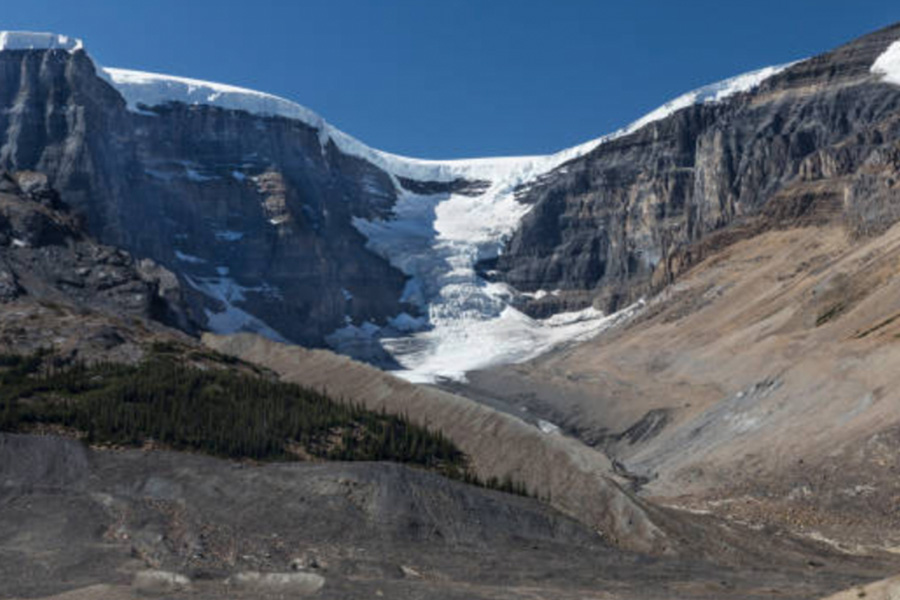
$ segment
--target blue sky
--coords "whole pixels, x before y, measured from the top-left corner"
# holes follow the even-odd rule
[[[815,54],[900,19],[898,0],[754,0],[750,2],[625,0],[610,2],[582,0],[189,0],[117,1],[17,0],[3,3],[0,28],[56,31],[83,38],[89,52],[105,65],[161,72],[246,86],[285,96],[311,108],[345,131],[380,149],[428,158],[547,153],[611,132],[682,92],[742,72]]]

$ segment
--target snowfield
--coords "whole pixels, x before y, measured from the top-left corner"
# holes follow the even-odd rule
[[[379,344],[405,369],[396,374],[415,382],[433,382],[441,378],[463,379],[467,371],[492,365],[528,360],[563,342],[588,338],[639,309],[640,303],[610,317],[592,308],[543,320],[532,319],[510,306],[520,293],[503,284],[486,282],[474,270],[478,260],[497,256],[530,207],[515,201],[515,189],[611,140],[622,137],[693,104],[715,102],[749,90],[790,65],[782,65],[758,70],[695,90],[670,101],[619,131],[551,155],[453,160],[422,160],[383,152],[370,147],[334,127],[316,113],[287,99],[245,88],[168,75],[99,67],[98,72],[123,95],[130,110],[138,112],[169,102],[199,104],[299,120],[317,129],[322,146],[332,142],[344,153],[363,158],[383,169],[392,177],[400,197],[389,220],[355,220],[354,225],[368,240],[368,247],[410,277],[402,299],[418,306],[423,316],[398,315],[387,327],[351,322],[328,338],[336,349],[350,352],[367,344]],[[280,339],[278,334],[236,306],[244,289],[224,277],[214,280],[189,280],[190,284],[220,301],[226,308],[223,313],[210,315],[210,323],[217,332],[227,333],[249,328]],[[487,180],[491,186],[480,196],[453,194],[419,195],[403,190],[397,177],[426,181]],[[0,48],[36,47],[82,49],[80,41],[49,34],[0,33]],[[896,67],[896,56],[885,60],[888,68]]]
[[[883,80],[889,83],[900,85],[900,39],[891,44],[884,53],[879,56],[873,64],[870,71],[874,74],[883,76]]]

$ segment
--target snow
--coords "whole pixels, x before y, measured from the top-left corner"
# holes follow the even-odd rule
[[[219,179],[219,177],[204,175],[200,172],[201,166],[189,161],[148,161],[149,167],[144,169],[144,172],[152,177],[167,182],[183,177],[192,182],[199,183],[204,183]]]
[[[62,50],[73,52],[83,49],[83,42],[79,39],[50,33],[19,31],[1,31],[0,36],[0,51],[9,50]]]
[[[562,290],[557,289],[552,291],[544,290],[538,290],[534,292],[521,292],[520,295],[524,297],[529,298],[536,300],[540,300],[548,296],[559,296],[562,292]]]
[[[545,434],[556,434],[560,433],[560,427],[553,423],[542,419],[538,419],[537,425],[541,432]]]
[[[171,102],[180,102],[190,105],[207,105],[234,110],[241,110],[265,116],[278,116],[302,121],[314,126],[321,123],[322,119],[312,111],[295,103],[273,95],[240,87],[194,79],[139,71],[101,67],[102,72],[110,82],[124,97],[130,109],[137,110],[142,106],[149,107],[164,105]]]
[[[894,84],[900,85],[900,40],[894,42],[876,59],[871,68],[871,73],[883,76],[883,81]]]
[[[174,252],[177,259],[183,262],[186,262],[192,264],[200,264],[207,263],[205,259],[192,255],[184,253],[176,249]]]
[[[224,306],[223,310],[216,312],[205,308],[208,328],[215,333],[222,334],[230,334],[240,332],[254,332],[274,340],[283,342],[287,341],[282,335],[263,321],[241,309],[237,304],[246,300],[244,292],[267,290],[266,286],[259,288],[249,288],[242,286],[232,279],[225,276],[205,278],[195,278],[185,275],[185,279],[191,287],[209,297],[219,301]]]
[[[639,303],[609,317],[593,309],[557,315],[547,320],[533,319],[509,306],[504,306],[499,315],[493,316],[465,310],[455,316],[442,305],[443,311],[431,311],[433,328],[402,337],[381,339],[382,344],[406,370],[394,374],[413,382],[430,383],[443,379],[465,381],[467,372],[496,365],[525,362],[563,344],[587,340],[614,325],[632,317],[644,304]],[[445,312],[435,319],[434,312]]]

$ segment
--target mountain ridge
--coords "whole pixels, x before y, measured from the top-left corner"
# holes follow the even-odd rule
[[[425,162],[380,152],[335,129],[313,112],[283,99],[222,84],[97,67],[78,42],[68,42],[77,50],[44,50],[60,54],[58,67],[32,65],[37,79],[23,88],[13,64],[40,58],[39,50],[0,52],[11,63],[5,87],[22,89],[27,117],[12,111],[0,160],[10,168],[48,170],[54,185],[82,211],[102,239],[155,259],[177,273],[192,296],[198,321],[220,334],[247,330],[306,344],[321,345],[394,369],[417,381],[464,377],[467,370],[529,358],[536,351],[601,330],[609,313],[631,306],[685,269],[694,243],[764,205],[783,182],[767,177],[769,171],[787,182],[801,161],[837,139],[800,130],[783,134],[767,118],[802,129],[817,123],[784,119],[793,101],[771,86],[809,73],[824,84],[830,75],[815,71],[822,57],[753,73],[683,95],[621,131],[548,156]],[[855,41],[825,67],[839,70],[859,59],[859,96],[863,103],[881,101],[869,91],[879,80],[870,71],[896,26]],[[843,109],[824,88],[795,99],[810,106],[814,119],[830,119]],[[84,113],[84,132],[63,123],[60,114],[89,100],[97,105]],[[42,93],[58,94],[64,88],[72,94],[50,124]],[[54,70],[62,83],[42,88],[39,81]],[[869,128],[872,111],[854,117],[856,128]],[[254,114],[247,109],[289,114],[301,120]],[[48,131],[70,139],[49,144]],[[88,82],[90,68],[104,76]],[[63,44],[49,34],[46,46]],[[790,155],[771,157],[768,147]]]

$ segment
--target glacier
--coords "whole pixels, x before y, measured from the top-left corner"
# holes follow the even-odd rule
[[[392,179],[399,196],[391,218],[379,220],[354,219],[354,226],[368,239],[367,248],[383,257],[409,277],[403,300],[418,306],[422,316],[417,317],[402,313],[382,328],[372,323],[350,323],[327,338],[335,349],[348,352],[370,343],[379,344],[403,368],[395,374],[415,382],[435,382],[442,379],[462,380],[468,371],[497,364],[526,361],[558,345],[590,337],[641,310],[641,302],[609,316],[593,308],[537,320],[513,308],[516,297],[527,296],[504,284],[483,280],[474,268],[480,260],[497,256],[530,207],[516,201],[516,189],[611,140],[618,139],[693,104],[718,102],[740,92],[745,92],[794,63],[757,70],[683,94],[618,131],[550,155],[446,160],[424,160],[376,150],[336,128],[313,111],[295,102],[259,91],[190,78],[101,66],[95,63],[98,74],[120,92],[131,111],[147,114],[147,109],[170,102],[210,106],[299,120],[316,129],[323,148],[331,142],[345,154],[357,156],[383,169]],[[238,307],[243,289],[225,276],[188,283],[224,304],[225,312],[209,314],[212,328],[222,333],[250,329],[280,340],[283,336]],[[0,32],[0,49],[62,49],[73,52],[84,49],[80,40],[51,34]],[[448,182],[460,179],[488,181],[490,186],[479,196],[455,193],[420,195],[403,188],[400,177],[429,182]]]

